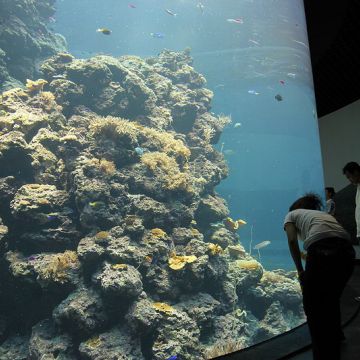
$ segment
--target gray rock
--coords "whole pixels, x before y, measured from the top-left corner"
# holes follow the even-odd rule
[[[0,349],[0,359],[5,360],[28,360],[28,354],[29,336],[14,336],[7,339],[1,344]]]
[[[53,310],[53,318],[56,324],[66,331],[72,333],[81,338],[87,337],[96,332],[100,331],[107,324],[108,319],[102,299],[98,293],[94,289],[90,288],[81,287],[71,294]]]
[[[141,293],[143,289],[143,283],[142,285],[141,275],[133,266],[125,264],[116,264],[104,263],[101,270],[93,275],[93,282],[99,286],[103,294],[111,298],[115,297],[116,298],[130,299],[138,297]]]
[[[79,351],[82,359],[91,360],[144,360],[141,350],[140,340],[135,335],[130,333],[126,327],[115,327],[109,331],[95,336],[80,344]]]
[[[70,336],[65,334],[59,334],[56,330],[53,323],[49,320],[44,320],[33,326],[29,346],[29,353],[28,360],[40,360],[44,359],[51,360],[76,360],[77,358],[75,354],[74,349]]]
[[[178,310],[176,310],[171,314],[163,314],[162,318],[156,332],[157,335],[152,348],[153,356],[153,360],[160,360],[167,359],[171,356],[177,355],[180,358],[192,360],[196,360],[201,359],[201,349],[199,341],[200,331],[195,321],[190,318],[186,313]]]
[[[199,328],[205,328],[211,324],[213,317],[217,314],[217,310],[220,304],[220,302],[214,299],[211,295],[204,293],[198,293],[200,294],[189,296],[185,296],[181,297],[181,301],[176,304],[176,308],[178,308],[187,313],[191,319],[195,320]]]

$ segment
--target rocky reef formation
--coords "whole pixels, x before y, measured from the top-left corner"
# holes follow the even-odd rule
[[[240,242],[236,227],[231,227],[227,205],[213,190],[228,174],[223,155],[214,148],[229,118],[211,113],[212,92],[205,88],[205,78],[194,70],[189,51],[179,52],[164,51],[154,58],[100,56],[80,61],[65,53],[59,53],[44,62],[41,68],[43,79],[29,83],[25,90],[18,88],[4,92],[0,99],[0,303],[0,359],[145,359],[164,360],[176,355],[182,359],[207,359],[248,346],[290,329],[303,321],[300,290],[295,274],[281,271],[269,272],[245,251]]]
[[[54,4],[56,0],[0,0],[0,92],[21,85],[27,78],[32,79],[39,75],[39,63],[43,60],[59,51],[64,51],[66,47],[65,39],[61,35],[53,33],[49,28],[53,16],[55,12]]]

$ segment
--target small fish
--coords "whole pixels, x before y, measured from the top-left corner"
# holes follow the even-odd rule
[[[176,355],[172,355],[174,356],[171,356],[165,360],[177,360],[178,358],[178,356]]]
[[[239,227],[246,225],[247,223],[245,220],[239,219],[238,218],[237,223]]]
[[[218,88],[223,88],[226,86],[223,84],[219,84],[214,87],[215,89]]]
[[[150,36],[154,38],[158,38],[161,39],[165,37],[165,34],[164,34],[160,32],[155,32],[157,33],[150,33]]]
[[[150,256],[145,256],[144,260],[149,263],[152,263],[152,259],[154,259]]]
[[[176,17],[177,15],[177,14],[173,12],[169,9],[165,9],[165,12],[172,16]]]
[[[296,40],[292,39],[294,40],[291,40],[299,44],[304,46],[305,48],[309,49],[309,47],[303,42]]]
[[[61,75],[55,75],[51,77],[54,79],[66,79],[66,76],[63,74],[59,74]]]
[[[95,208],[102,207],[100,206],[104,205],[104,202],[100,201],[95,201],[93,202],[89,202],[89,206]]]
[[[196,6],[201,12],[203,15],[205,7],[204,4],[203,5],[200,1]]]
[[[288,73],[285,75],[291,78],[296,78],[296,74],[294,73],[289,73],[291,72]]]
[[[28,257],[27,260],[29,261],[33,261],[37,259],[37,256],[32,255]]]
[[[279,83],[283,85],[285,84],[285,81],[283,80],[279,80]]]
[[[256,250],[257,250],[267,246],[272,242],[268,240],[261,242],[257,244],[252,248]]]
[[[250,42],[256,45],[260,45],[260,43],[252,39],[249,39],[248,42]]]
[[[47,217],[48,220],[51,221],[58,219],[57,218],[57,216],[52,214],[48,214]]]
[[[282,101],[283,99],[283,98],[280,94],[276,94],[278,95],[275,95],[275,99],[278,101]]]
[[[140,147],[137,147],[134,149],[138,156],[139,155],[140,156],[144,154],[144,149]]]
[[[225,20],[228,21],[226,22],[233,23],[242,24],[244,23],[242,18],[238,18],[234,19],[230,18]]]
[[[259,95],[261,93],[254,91],[256,90],[248,90],[248,93],[251,94],[255,95]]]
[[[111,34],[111,30],[110,30],[106,28],[100,28],[95,31],[101,33],[105,35],[109,35]]]
[[[242,124],[238,122],[239,123],[235,123],[234,126],[234,128],[237,128],[242,126]]]
[[[130,8],[135,9],[136,7],[137,6],[131,3],[129,3],[128,6]]]
[[[235,153],[235,151],[231,149],[227,149],[223,151],[223,154],[230,156],[230,155],[234,155]]]
[[[197,222],[195,220],[191,220],[190,224],[195,226],[196,224],[197,226]]]

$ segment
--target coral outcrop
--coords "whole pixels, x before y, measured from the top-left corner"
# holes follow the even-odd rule
[[[0,354],[1,359],[125,359],[164,360],[176,355],[182,359],[206,359],[253,344],[299,324],[303,319],[300,288],[293,274],[266,271],[261,264],[247,253],[240,243],[237,229],[229,229],[224,222],[230,215],[226,202],[213,190],[227,175],[227,166],[222,154],[214,148],[229,118],[210,113],[212,92],[205,88],[206,79],[193,68],[189,51],[175,52],[165,50],[156,57],[145,59],[134,56],[111,57],[102,55],[81,61],[64,52],[57,53],[42,64],[42,81],[35,79],[24,89],[17,88],[2,93],[0,97],[0,304]],[[43,6],[41,16],[52,16],[46,9],[53,1],[39,1]],[[4,57],[0,51],[0,72],[4,67]]]
[[[66,46],[66,40],[59,34],[54,34],[49,26],[55,13],[55,0],[0,0],[0,91],[3,91],[26,82],[26,79],[31,79],[36,78],[39,74],[39,63],[43,60],[59,51],[65,50]]]

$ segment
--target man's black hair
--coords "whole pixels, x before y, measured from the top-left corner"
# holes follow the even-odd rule
[[[347,172],[353,175],[354,175],[356,171],[360,172],[360,165],[356,162],[350,162],[346,164],[343,169],[343,174],[345,174]]]
[[[298,199],[290,206],[289,211],[300,209],[317,210],[321,210],[323,205],[322,204],[321,197],[314,193],[307,193],[302,197]]]

